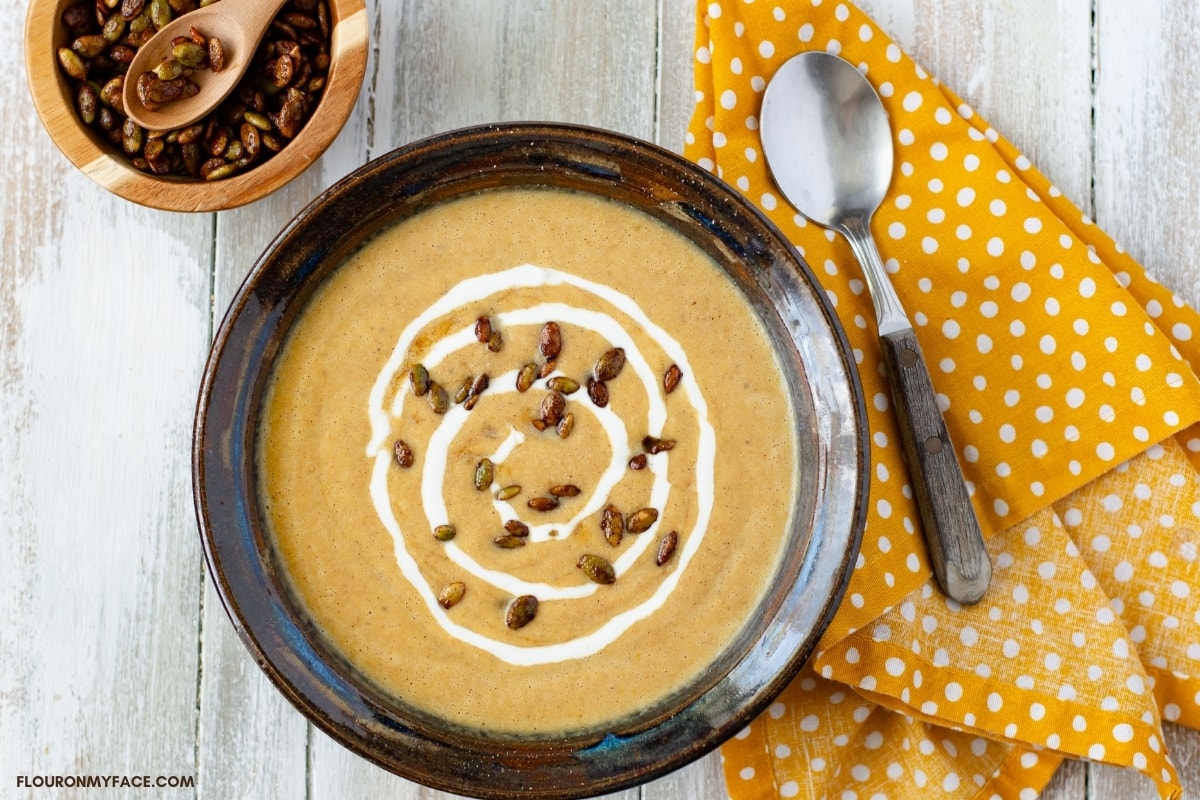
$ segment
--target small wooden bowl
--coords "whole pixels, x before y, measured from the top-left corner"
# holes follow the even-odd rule
[[[253,168],[229,178],[214,181],[192,180],[175,176],[157,176],[135,169],[117,148],[82,122],[76,111],[73,90],[58,64],[57,49],[68,44],[68,33],[60,18],[65,8],[80,0],[32,0],[28,8],[24,38],[26,74],[34,105],[47,132],[64,155],[89,178],[112,193],[141,205],[165,210],[202,212],[232,208],[260,199],[299,175],[323,153],[344,125],[357,100],[366,67],[368,44],[368,21],[364,0],[327,0],[335,24],[331,36],[331,60],[326,87],[317,106],[299,134],[272,158]]]

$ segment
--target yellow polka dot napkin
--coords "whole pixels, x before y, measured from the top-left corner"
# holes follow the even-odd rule
[[[695,56],[696,104],[685,154],[739,188],[791,238],[823,284],[851,341],[869,407],[872,469],[867,529],[845,600],[809,664],[774,705],[722,749],[727,786],[733,800],[782,797],[949,798],[1029,798],[1038,794],[1063,758],[1091,759],[1141,770],[1170,798],[1181,791],[1160,732],[1163,719],[1200,727],[1200,385],[1200,316],[1160,285],[1065,198],[1016,148],[898,48],[867,16],[847,2],[717,0],[699,3]],[[890,191],[872,224],[881,252],[922,344],[995,566],[993,585],[979,605],[964,608],[942,596],[933,582],[879,352],[873,307],[848,244],[800,217],[773,184],[762,155],[757,122],[763,90],[774,72],[791,55],[810,48],[835,52],[861,68],[881,95],[892,123],[897,162]]]

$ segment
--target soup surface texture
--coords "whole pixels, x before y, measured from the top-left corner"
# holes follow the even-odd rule
[[[697,246],[659,221],[620,203],[565,190],[524,188],[485,191],[434,206],[379,233],[328,277],[298,317],[267,389],[257,447],[261,506],[294,591],[322,635],[370,680],[405,704],[469,728],[516,736],[547,736],[613,727],[684,687],[719,656],[752,617],[780,561],[797,485],[796,419],[772,345],[759,319],[726,275]]]

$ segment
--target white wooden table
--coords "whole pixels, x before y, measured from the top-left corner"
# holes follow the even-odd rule
[[[135,796],[230,798],[444,798],[372,767],[317,732],[272,689],[233,634],[203,568],[190,487],[190,434],[196,391],[213,330],[245,272],[276,231],[320,190],[368,159],[416,138],[466,124],[518,119],[564,120],[611,128],[680,149],[692,99],[693,0],[375,0],[371,3],[373,47],[364,91],[354,115],[331,151],[299,179],[262,202],[226,213],[186,215],[147,210],[108,195],[74,170],[49,142],[32,113],[19,62],[25,3],[0,0],[0,52],[8,53],[9,77],[0,87],[0,546],[0,797],[120,797],[129,792],[17,789],[17,775],[191,776],[195,788],[144,792]],[[1200,198],[1200,6],[1190,0],[867,0],[862,4],[913,55],[1028,153],[1071,197],[1190,304],[1200,303],[1200,233],[1193,214]],[[1153,789],[1136,775],[1074,763],[1061,770],[1045,797],[1057,800],[1153,798]],[[628,800],[705,800],[725,797],[716,755],[667,778],[615,796]],[[1194,796],[1200,796],[1200,735],[1172,727],[1168,739]]]

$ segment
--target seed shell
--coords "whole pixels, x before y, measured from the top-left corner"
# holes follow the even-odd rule
[[[653,508],[644,508],[630,514],[626,522],[626,528],[628,532],[636,534],[641,533],[649,529],[658,520],[659,512]]]
[[[511,629],[516,630],[530,623],[536,617],[538,609],[538,599],[532,595],[523,595],[513,599],[508,605],[505,615],[505,624]]]
[[[466,587],[465,583],[458,581],[449,583],[443,587],[438,596],[438,602],[444,609],[449,609],[460,602],[463,598],[466,591]]]
[[[615,569],[607,560],[599,556],[591,554],[584,554],[579,558],[577,565],[594,583],[605,585],[609,585],[615,582],[616,578]]]

